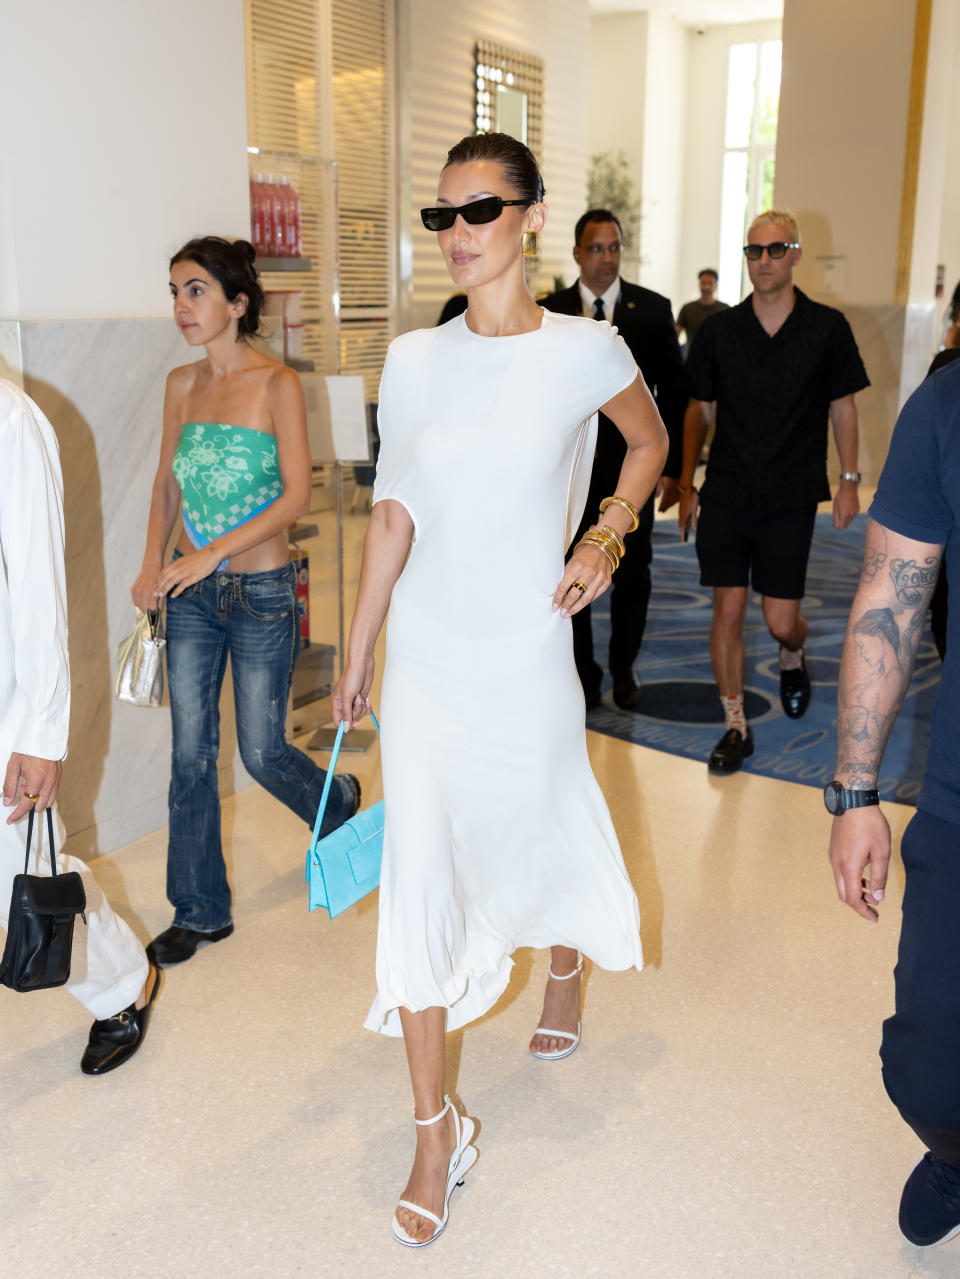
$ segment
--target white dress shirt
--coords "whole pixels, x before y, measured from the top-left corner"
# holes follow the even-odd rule
[[[604,318],[612,325],[615,306],[620,294],[621,283],[619,274],[606,291],[601,295],[604,309]],[[597,296],[585,285],[581,279],[578,284],[583,308],[583,315],[589,318],[596,318],[595,303]]]
[[[70,686],[64,556],[62,481],[57,440],[51,425],[36,404],[14,384],[0,378],[0,636],[0,777],[12,751],[58,761],[66,756],[70,700]]]

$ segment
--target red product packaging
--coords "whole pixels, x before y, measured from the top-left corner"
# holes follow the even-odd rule
[[[258,253],[262,254],[266,251],[265,218],[266,213],[263,189],[263,174],[256,173],[250,183],[251,221],[251,240]]]
[[[298,257],[302,256],[301,237],[301,199],[287,177],[282,177],[281,182],[281,189],[283,197],[284,213],[285,241],[287,256]]]
[[[267,181],[267,205],[269,212],[269,216],[271,247],[270,252],[272,256],[283,257],[288,255],[284,215],[284,202],[280,180],[269,174]]]

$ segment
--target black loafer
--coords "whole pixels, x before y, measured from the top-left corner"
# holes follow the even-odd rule
[[[751,733],[748,728],[745,738],[738,729],[731,729],[726,732],[709,757],[708,768],[711,773],[726,774],[739,770],[745,758],[753,754],[754,747]]]
[[[155,938],[146,948],[147,957],[158,967],[168,967],[184,961],[192,957],[200,945],[216,942],[231,935],[235,927],[231,923],[223,928],[212,932],[204,932],[180,927],[173,925]]]
[[[804,657],[801,655],[801,665],[793,670],[780,670],[780,699],[785,714],[791,718],[799,718],[804,714],[809,704],[811,692],[811,684]]]
[[[81,1070],[88,1075],[102,1075],[122,1065],[138,1050],[144,1039],[149,1022],[150,1014],[161,985],[161,969],[154,966],[153,984],[144,1007],[138,1010],[134,1003],[108,1019],[94,1021],[90,1031],[87,1047],[81,1060]]]
[[[353,808],[350,816],[354,815],[359,811],[362,800],[362,789],[359,780],[355,775],[349,774],[343,774],[343,779],[348,785],[352,793]]]
[[[641,694],[641,687],[635,678],[632,670],[613,672],[613,701],[620,709],[630,711],[636,710]]]

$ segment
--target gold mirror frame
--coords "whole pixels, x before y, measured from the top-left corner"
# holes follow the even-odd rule
[[[475,47],[475,125],[477,134],[495,131],[497,118],[496,97],[501,87],[526,95],[526,138],[521,138],[539,160],[543,136],[544,61],[540,58],[492,41],[478,40]]]

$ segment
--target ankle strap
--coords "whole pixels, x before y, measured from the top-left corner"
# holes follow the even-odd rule
[[[582,955],[578,950],[577,955],[578,962],[576,966],[572,971],[567,974],[559,975],[553,972],[552,965],[548,968],[548,975],[555,980],[561,981],[568,980],[579,974],[582,970],[583,964]]]
[[[445,1104],[442,1110],[437,1114],[430,1118],[422,1120],[418,1119],[414,1116],[415,1123],[419,1126],[426,1126],[434,1124],[444,1117],[444,1116],[451,1107],[451,1102],[449,1096],[445,1095],[444,1098]]]

